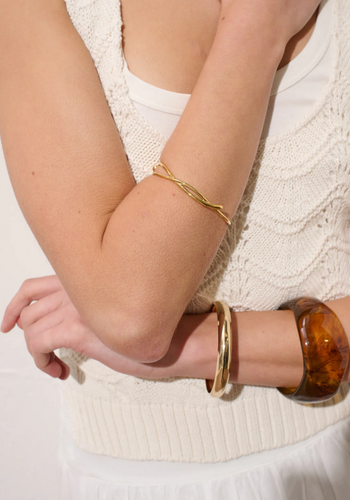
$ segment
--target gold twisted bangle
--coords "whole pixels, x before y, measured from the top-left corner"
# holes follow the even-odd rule
[[[224,301],[216,301],[212,307],[212,311],[217,311],[218,323],[218,331],[219,335],[218,342],[218,353],[216,371],[214,381],[206,379],[206,387],[211,396],[219,398],[224,394],[229,379],[232,355],[232,337],[231,314],[229,306]]]
[[[231,225],[231,221],[219,210],[223,208],[223,205],[218,205],[210,203],[206,197],[200,193],[196,189],[185,182],[175,178],[166,165],[165,166],[163,162],[159,162],[152,167],[153,174],[163,178],[168,179],[174,182],[184,191],[196,201],[204,206],[217,212],[220,217],[229,225]],[[166,171],[170,175],[166,176],[158,173],[155,170],[158,166],[162,166]],[[189,189],[193,190],[199,197],[199,198],[191,193]]]

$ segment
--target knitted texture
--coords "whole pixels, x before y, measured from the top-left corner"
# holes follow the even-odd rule
[[[350,296],[350,113],[350,4],[348,0],[334,0],[333,33],[335,40],[335,54],[330,81],[308,115],[287,133],[261,140],[248,182],[239,207],[206,274],[185,311],[191,314],[209,312],[214,300],[224,300],[236,311],[277,309],[282,302],[302,295],[313,296],[324,301]],[[330,401],[310,406],[296,404],[281,395],[275,388],[229,384],[223,397],[217,400],[208,395],[204,379],[170,378],[154,381],[115,372],[98,362],[63,347],[59,354],[71,369],[71,376],[64,383],[64,393],[73,427],[73,438],[77,445],[87,451],[128,459],[210,462],[226,461],[237,457],[294,443],[312,436],[326,427],[350,415],[349,384],[343,384],[337,396]],[[137,183],[152,173],[152,165],[159,161],[166,139],[139,114],[131,101],[123,73],[122,24],[120,0],[66,0],[67,9],[73,23],[93,58],[109,106],[122,140],[132,173]]]

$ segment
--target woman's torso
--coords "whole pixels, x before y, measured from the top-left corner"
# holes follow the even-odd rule
[[[321,446],[328,447],[325,441],[330,433],[343,426],[343,422],[328,427],[316,435],[295,444],[242,457],[230,461],[214,464],[183,463],[162,461],[153,462],[120,459],[92,454],[78,448],[74,443],[70,434],[68,417],[63,419],[61,443],[61,454],[64,461],[65,480],[71,489],[76,483],[85,484],[84,498],[88,489],[92,499],[96,494],[96,488],[101,494],[103,486],[110,494],[113,482],[113,493],[121,496],[137,492],[140,498],[155,498],[162,487],[164,499],[171,488],[172,494],[181,483],[183,498],[186,498],[185,488],[197,481],[195,492],[203,496],[203,488],[207,488],[206,493],[212,493],[211,481],[216,481],[215,489],[226,487],[234,494],[232,487],[234,482],[237,486],[240,495],[247,488],[240,482],[239,473],[247,484],[254,475],[255,484],[262,484],[269,489],[270,498],[279,498],[277,491],[282,481],[272,477],[276,474],[275,466],[283,470],[283,461],[287,460],[289,473],[299,477],[300,489],[309,490],[312,481],[304,479],[299,472],[300,462],[304,468],[312,446],[314,447],[314,456],[321,460],[322,454]],[[133,103],[146,120],[151,120],[154,112],[155,127],[165,135],[170,135],[164,130],[174,128],[174,122],[166,123],[174,114],[166,111],[166,104],[178,101],[179,95],[165,95],[160,89],[167,89],[184,94],[180,97],[189,97],[197,77],[198,66],[188,73],[181,72],[177,66],[184,68],[188,61],[194,58],[193,54],[185,61],[178,60],[176,52],[172,52],[172,46],[161,47],[151,71],[143,58],[139,57],[138,48],[143,50],[143,35],[137,28],[137,23],[143,12],[136,13],[134,18],[126,21],[131,37],[126,39],[132,42],[123,45],[125,57],[132,69],[133,76],[125,66],[124,71]],[[303,65],[299,57],[299,66],[294,69],[294,74],[280,77],[287,89],[283,93],[291,93],[290,99],[294,104],[293,113],[298,106],[307,114],[324,87],[314,88],[314,100],[305,99],[306,82],[310,85],[317,79],[325,86],[330,74],[332,50],[325,50],[321,63],[311,71],[305,73],[294,85],[294,93],[286,81],[294,78]],[[186,53],[186,44],[191,45],[186,29],[186,22],[175,28],[184,46],[180,52]],[[272,107],[271,112],[276,115],[285,108],[285,102],[276,101]],[[147,40],[146,55],[159,35],[150,30],[152,40]],[[323,483],[322,490],[326,499],[331,486]],[[323,19],[321,33],[327,39],[326,24]],[[317,40],[313,40],[314,50],[320,39],[320,25]],[[317,50],[311,51],[309,46],[309,55],[317,56]],[[303,105],[299,104],[299,95],[304,96]],[[160,22],[163,29],[166,24],[163,18]],[[205,57],[199,61],[202,67],[205,62]],[[296,57],[299,52],[294,50],[292,58]],[[154,85],[151,90],[144,82]],[[178,33],[183,29],[183,39]],[[134,99],[136,93],[142,100]],[[162,112],[162,122],[157,124]],[[208,36],[204,36],[203,40],[210,41]],[[288,51],[287,56],[291,57],[292,51]],[[159,70],[164,62],[164,71]],[[317,497],[321,493],[312,491]],[[332,444],[333,436],[327,443]],[[295,116],[290,116],[292,124]],[[261,475],[261,479],[256,476],[257,472]],[[102,487],[101,480],[105,482]],[[276,491],[272,494],[273,487]],[[319,466],[315,465],[317,471]]]
[[[291,131],[261,142],[244,198],[208,273],[187,309],[189,314],[205,312],[216,298],[226,300],[236,311],[274,309],[282,302],[301,294],[317,295],[322,301],[350,294],[349,277],[348,202],[349,177],[348,166],[349,148],[346,133],[349,127],[348,89],[350,32],[348,3],[341,0],[334,2],[334,63],[329,74],[329,82],[311,110]],[[272,388],[232,385],[224,401],[211,401],[201,379],[178,379],[153,382],[119,374],[94,361],[69,352],[62,352],[61,357],[70,364],[75,378],[70,377],[64,385],[74,425],[74,440],[83,450],[123,458],[196,462],[219,462],[300,441],[349,415],[349,400],[343,392],[337,402],[317,409],[292,405]],[[158,160],[167,138],[148,123],[135,107],[123,72],[124,64],[121,44],[119,0],[66,0],[70,14],[94,60],[112,113],[121,136],[132,172],[138,182],[150,174],[150,166]],[[126,58],[131,70],[142,79],[147,79],[133,60],[132,50],[139,50],[141,63],[146,51],[153,51],[140,30],[125,17]],[[153,65],[148,61],[151,78],[169,74],[166,58],[174,65],[171,52],[165,51],[164,60]],[[139,10],[139,17],[153,34],[158,45],[162,35],[146,15],[153,19],[160,14],[154,10],[147,12]],[[172,80],[167,88],[165,81],[149,79],[151,84],[174,91],[190,92],[192,88],[176,88]],[[127,31],[136,37],[133,49]],[[172,18],[167,24],[177,25],[179,19]]]

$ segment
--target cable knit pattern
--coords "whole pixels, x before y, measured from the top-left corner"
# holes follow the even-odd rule
[[[240,205],[211,265],[186,310],[190,314],[208,312],[214,300],[225,300],[235,311],[276,309],[283,301],[303,295],[314,296],[324,301],[350,296],[350,90],[350,4],[348,0],[334,0],[334,15],[335,57],[330,81],[310,113],[288,133],[262,140]],[[349,384],[343,384],[337,396],[328,402],[308,406],[292,403],[274,388],[229,384],[223,398],[216,400],[207,394],[204,379],[172,378],[155,381],[117,373],[98,362],[67,349],[60,349],[60,356],[71,367],[71,376],[64,383],[64,392],[73,426],[74,440],[79,447],[88,451],[128,459],[210,462],[226,461],[240,456],[297,442],[350,415]],[[151,166],[159,160],[166,139],[139,114],[130,99],[124,76],[121,30],[122,20],[119,0],[66,0],[67,9],[72,21],[92,56],[112,114],[121,137],[134,178],[138,182],[152,173]]]

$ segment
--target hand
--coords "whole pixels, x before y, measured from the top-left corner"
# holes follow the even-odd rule
[[[55,355],[54,350],[61,347],[74,348],[80,353],[84,348],[82,333],[77,331],[78,318],[70,306],[71,302],[57,276],[53,275],[40,278],[32,278],[24,281],[19,290],[12,299],[6,309],[1,327],[1,331],[5,333],[10,331],[17,324],[24,332],[28,350],[33,357],[37,367],[53,377],[65,380],[69,375],[69,367]]]
[[[136,362],[124,357],[113,351],[100,341],[97,337],[87,326],[77,311],[56,275],[42,277],[25,280],[19,290],[6,308],[1,329],[4,333],[10,331],[17,324],[24,332],[28,350],[33,357],[37,367],[54,378],[67,379],[69,375],[69,368],[53,351],[62,347],[69,348],[88,357],[95,359],[116,371],[135,376],[156,379],[170,376],[169,365],[165,361],[149,364]]]
[[[285,47],[289,40],[305,26],[315,12],[320,3],[320,0],[221,0],[221,12],[223,16],[231,15],[235,17],[239,17],[245,25],[250,26],[256,29],[258,34],[262,34],[267,31],[278,38],[283,41]]]

